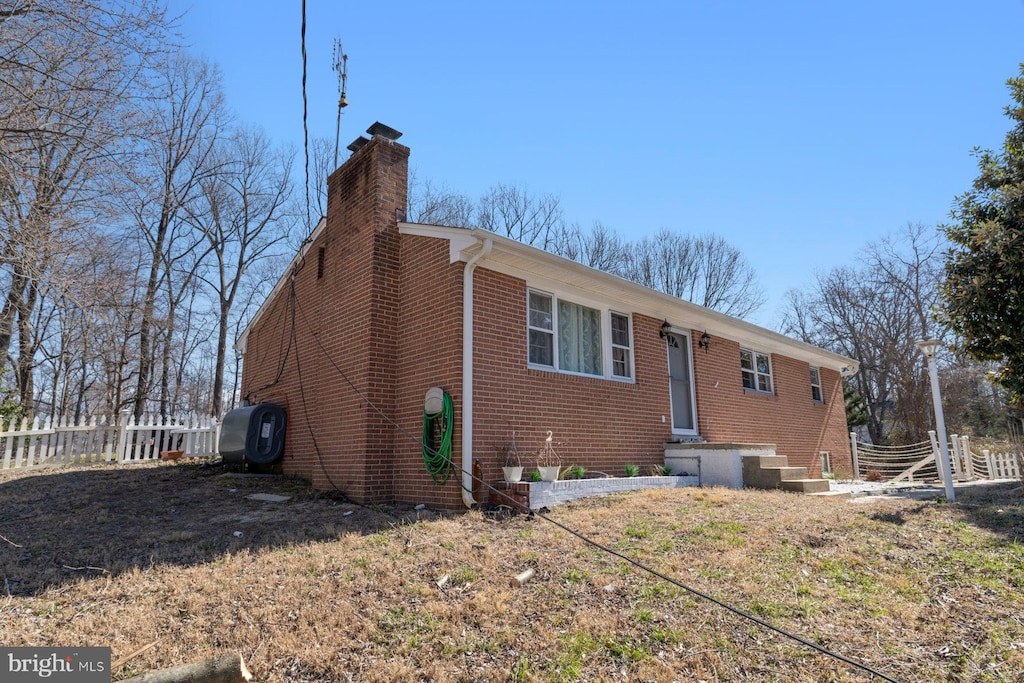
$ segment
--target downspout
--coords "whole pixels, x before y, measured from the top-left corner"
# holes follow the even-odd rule
[[[472,471],[473,405],[473,274],[478,263],[489,254],[493,246],[491,237],[484,240],[482,249],[467,262],[464,268],[463,295],[463,345],[462,381],[462,497],[464,505],[470,509],[476,502],[472,495],[473,484]]]

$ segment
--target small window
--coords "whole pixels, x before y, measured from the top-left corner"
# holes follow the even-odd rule
[[[828,475],[832,474],[832,471],[830,459],[830,451],[822,451],[819,453],[821,464],[821,469],[822,475]]]
[[[325,269],[325,247],[321,246],[318,250],[317,263],[317,278],[318,280],[323,278]]]
[[[823,396],[819,368],[812,367],[810,370],[810,375],[811,393],[813,401],[820,403],[823,403]]]
[[[612,353],[612,372],[615,377],[631,378],[631,354],[629,320],[628,316],[616,313],[611,313]]]
[[[766,393],[773,393],[770,359],[769,355],[748,350],[741,349],[740,354],[743,385],[745,389]]]
[[[554,367],[554,344],[552,299],[550,295],[529,291],[528,296],[528,357],[531,364]]]

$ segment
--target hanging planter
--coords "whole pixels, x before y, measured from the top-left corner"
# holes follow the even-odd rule
[[[542,481],[551,482],[558,480],[559,475],[561,468],[561,462],[552,445],[553,435],[552,431],[548,431],[545,444],[538,454],[537,459],[538,470]]]
[[[502,469],[504,481],[509,482],[519,482],[522,480],[523,466],[503,466]]]
[[[523,468],[522,463],[517,450],[515,438],[515,431],[511,430],[511,442],[498,448],[504,454],[504,465],[502,469],[504,480],[509,483],[522,481]]]
[[[553,466],[538,466],[542,481],[549,482],[553,482],[558,480],[558,476],[561,468],[557,465]]]

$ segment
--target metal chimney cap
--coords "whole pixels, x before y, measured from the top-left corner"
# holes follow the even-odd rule
[[[347,146],[347,149],[354,153],[357,152],[370,142],[370,140],[364,136],[360,136],[355,140]]]
[[[402,133],[378,121],[368,128],[366,132],[372,136],[376,136],[378,135],[392,141],[396,140],[402,136]]]

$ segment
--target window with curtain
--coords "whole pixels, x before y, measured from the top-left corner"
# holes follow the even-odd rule
[[[559,370],[596,375],[603,375],[601,334],[601,311],[563,300],[558,300],[558,336]]]
[[[563,300],[554,294],[527,288],[527,339],[528,361],[530,366],[564,372],[581,374],[633,382],[633,365],[631,329],[632,321],[630,315],[606,309],[594,308],[567,300]]]

